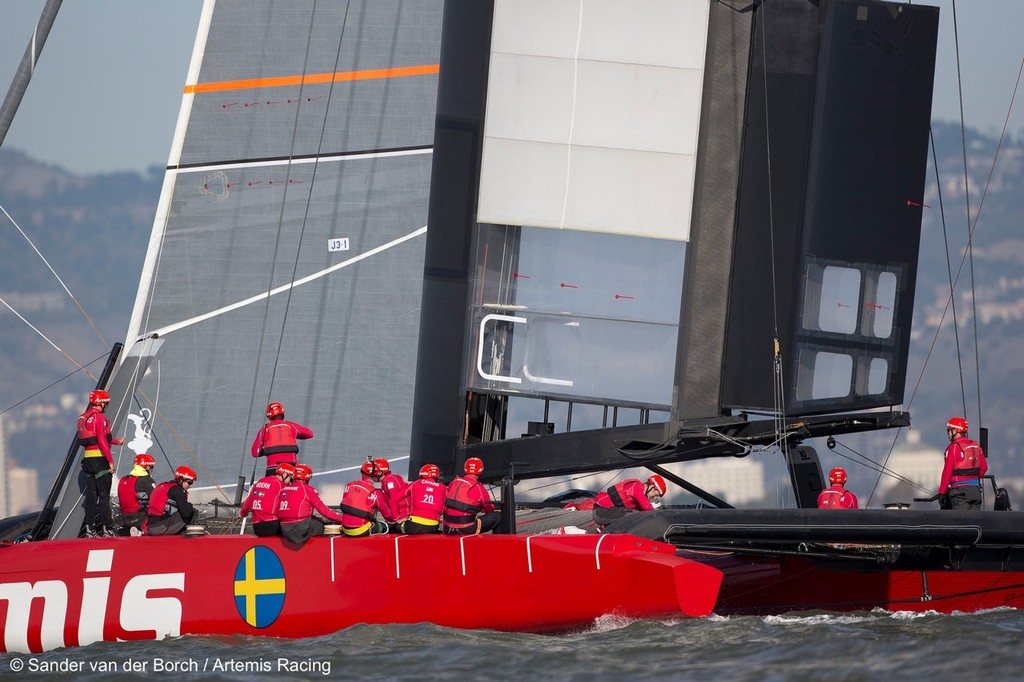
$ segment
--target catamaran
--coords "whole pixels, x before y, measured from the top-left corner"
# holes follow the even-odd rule
[[[206,0],[137,300],[124,345],[102,379],[116,431],[139,426],[136,440],[169,469],[186,462],[216,494],[213,513],[232,534],[196,537],[81,539],[82,508],[73,447],[40,515],[8,528],[0,597],[7,600],[4,651],[35,651],[96,641],[214,633],[304,637],[359,623],[434,621],[442,625],[536,631],[583,627],[605,612],[642,617],[875,608],[949,611],[1021,605],[1024,588],[1015,511],[814,510],[823,475],[813,440],[909,426],[903,403],[919,247],[938,19],[935,7],[863,0],[779,0],[731,4],[706,0],[492,0],[317,2]],[[483,478],[502,490],[503,533],[470,537],[314,538],[302,548],[238,533],[235,508],[256,467],[247,449],[271,398],[315,429],[300,455],[325,481],[352,473],[367,456],[409,457],[410,472],[430,462],[451,479],[469,456],[485,461]],[[700,505],[630,514],[599,532],[532,534],[538,513],[515,500],[521,482],[643,466],[702,499]],[[777,510],[737,509],[689,482],[672,465],[710,458],[742,457],[767,447],[782,454],[791,476],[794,506]],[[439,614],[415,606],[423,584],[450,608]],[[485,583],[504,595],[478,608],[474,597]],[[550,531],[574,525],[557,509],[545,512]]]

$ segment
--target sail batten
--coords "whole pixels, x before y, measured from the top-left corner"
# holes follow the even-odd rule
[[[373,159],[433,153],[430,146],[420,146],[399,149],[363,150],[359,151],[332,153],[322,153],[299,156],[258,159],[234,160],[225,160],[217,163],[197,164],[179,164],[167,169],[179,172],[203,172],[213,170],[224,170],[287,165],[292,164],[326,163],[350,160]]]

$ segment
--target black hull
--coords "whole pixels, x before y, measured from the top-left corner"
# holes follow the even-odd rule
[[[628,532],[642,537],[663,540],[683,549],[723,551],[755,556],[800,556],[834,570],[949,570],[1024,571],[1024,521],[1020,513],[984,511],[846,510],[791,509],[771,510],[707,509],[664,509],[656,511],[630,514],[606,527],[609,532]]]

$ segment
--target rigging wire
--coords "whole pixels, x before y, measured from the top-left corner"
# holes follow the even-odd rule
[[[762,3],[754,5],[756,18],[761,29],[762,69],[762,81],[764,101],[766,166],[769,234],[770,245],[769,258],[771,273],[771,293],[773,336],[772,363],[773,379],[773,423],[777,443],[786,448],[785,433],[786,407],[783,358],[780,339],[779,326],[776,253],[773,192],[771,133],[768,123],[770,112],[768,95],[767,26],[767,14]],[[777,496],[781,499],[782,491],[777,489]]]
[[[285,214],[291,183],[286,181],[280,207],[276,236],[268,282],[268,295],[265,303],[250,397],[250,407],[244,434],[250,433],[254,406],[269,318],[270,300],[284,228]],[[285,303],[276,351],[265,402],[269,402],[272,397],[293,288],[290,283]],[[301,91],[305,84],[304,77],[300,86],[300,95],[293,120],[286,175],[286,180],[291,180],[292,162],[294,157],[302,103]],[[309,67],[309,61],[318,3],[314,1],[309,17],[309,23],[301,74],[305,76]],[[302,239],[307,222],[309,206],[308,196],[295,254],[290,282],[294,282],[300,256]],[[348,5],[346,7],[338,44],[334,72],[337,72],[348,18]],[[243,443],[239,469],[240,478],[245,465],[245,443]],[[321,150],[327,115],[325,111],[318,154]],[[249,479],[254,481],[258,460],[254,460]],[[330,103],[334,85],[332,78],[327,98]],[[311,197],[314,182],[310,181],[308,191]],[[314,164],[313,175],[314,181],[319,164]]]
[[[1003,125],[986,181],[973,222],[968,233],[968,251],[973,254],[972,243],[974,234],[977,228],[983,206],[988,194],[1008,127],[1012,110],[1020,84],[1021,78],[1024,73],[1024,56],[1021,62]],[[979,344],[975,341],[975,349],[977,405],[979,420],[979,424],[983,424],[980,376]],[[976,307],[974,313],[974,332],[976,341],[978,336]],[[974,301],[973,256],[972,254],[971,266],[972,284],[972,304]]]
[[[974,283],[972,246],[970,236],[971,217],[970,204],[970,180],[968,168],[962,82],[956,7],[956,1],[952,0],[953,32],[957,73],[957,86],[960,118],[961,140],[961,147],[963,167],[964,191],[968,232],[968,240],[965,255],[970,255],[970,269],[971,281],[972,309],[976,310],[974,299]],[[964,416],[967,414],[965,385],[963,367],[961,357],[958,327],[954,300],[953,307],[953,319],[957,353],[957,361],[960,377],[961,394]],[[954,285],[951,284],[951,299],[954,293]],[[977,339],[977,329],[975,323],[975,339]]]
[[[93,321],[84,309],[79,301],[74,295],[64,281],[55,270],[47,259],[39,250],[30,238],[5,208],[0,204],[0,209],[50,271],[57,280],[93,330],[104,347],[109,345]]]
[[[947,272],[949,283],[949,292],[945,307],[937,325],[907,406],[911,407],[921,386],[926,370],[934,350],[947,313],[952,310],[955,334],[957,330],[955,307],[955,290],[968,255],[972,250],[972,243],[995,172],[1002,147],[1004,143],[1012,111],[1024,72],[1024,57],[1022,57],[1006,114],[983,191],[972,224],[968,207],[967,212],[969,226],[968,243],[954,277],[951,266],[948,235],[943,202],[941,175],[933,131],[929,132],[933,168],[935,172],[939,211],[943,234],[943,242],[946,250]],[[958,81],[958,90],[961,94],[960,103],[961,122],[960,127],[964,158],[965,192],[969,204],[965,137],[966,133],[963,111],[962,89],[959,78],[960,64],[958,41],[955,40]],[[974,320],[978,422],[983,425],[983,413],[978,352],[977,312],[975,307],[973,314]],[[957,350],[958,364],[961,368],[961,390],[964,413],[966,417],[966,395],[960,358],[959,339],[957,333]],[[972,304],[974,303],[973,264],[972,259]],[[957,34],[955,24],[955,4],[954,0],[954,38]],[[895,448],[895,437],[888,454]],[[880,480],[876,480],[875,489]]]
[[[0,296],[0,302],[44,340],[71,362],[79,371],[83,371],[91,378],[96,380],[96,377],[89,371],[87,367],[81,364],[61,348],[40,330],[33,325],[16,310],[4,299]]]
[[[64,381],[79,372],[86,372],[88,376],[94,379],[96,378],[88,372],[87,367],[101,359],[105,359],[108,355],[106,352],[91,361],[84,366],[80,367],[74,371],[69,373],[41,389],[17,402],[1,410],[0,415],[1,416],[27,402],[56,385]]]

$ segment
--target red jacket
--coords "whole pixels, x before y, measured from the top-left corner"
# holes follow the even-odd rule
[[[858,509],[858,501],[855,495],[845,489],[842,485],[835,484],[820,492],[817,501],[818,508],[839,508]]]
[[[478,480],[476,476],[468,474],[452,480],[447,489],[444,513],[444,522],[446,526],[453,528],[465,528],[475,523],[477,514],[493,512],[495,508],[486,489]]]
[[[323,502],[315,488],[302,481],[296,481],[281,488],[277,510],[277,517],[282,524],[299,522],[312,517],[314,509],[327,519],[336,523],[341,523],[341,515],[332,510]]]
[[[252,514],[252,523],[260,523],[277,519],[277,509],[283,485],[282,479],[275,475],[263,477],[254,484],[240,510],[240,517],[244,518],[251,510]]]
[[[651,510],[655,508],[647,496],[646,491],[646,484],[638,479],[626,479],[597,494],[595,500],[596,506],[607,507],[621,506],[628,509],[641,510]],[[621,504],[614,498],[619,497]]]
[[[298,450],[297,440],[314,438],[314,434],[310,429],[304,426],[287,420],[275,418],[271,420],[258,431],[251,448],[252,457],[267,456],[267,468],[273,467],[282,462],[296,463]]]
[[[373,523],[378,509],[385,520],[393,517],[391,510],[386,499],[367,477],[346,484],[341,502],[343,528],[350,530],[363,529],[368,523]]]
[[[986,458],[982,449],[976,441],[965,437],[961,437],[952,441],[945,451],[943,472],[938,489],[939,494],[945,494],[949,487],[956,487],[960,485],[980,485],[980,477],[985,475],[988,468]]]
[[[418,479],[409,485],[406,492],[405,502],[409,510],[409,518],[422,525],[436,525],[443,514],[447,492],[445,486],[439,482],[427,479]]]
[[[380,493],[385,499],[391,516],[385,515],[385,520],[391,523],[406,519],[409,514],[409,504],[407,493],[410,486],[399,474],[391,473],[381,479]]]
[[[77,424],[79,444],[86,448],[86,456],[90,456],[89,451],[99,451],[106,459],[109,465],[113,467],[113,461],[110,449],[110,444],[118,445],[123,444],[121,440],[113,437],[110,430],[110,422],[102,411],[94,406],[90,406],[87,410],[78,417]]]

